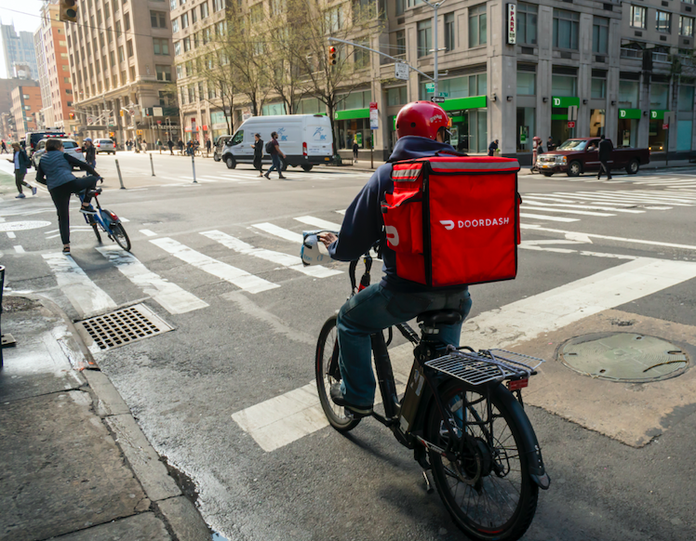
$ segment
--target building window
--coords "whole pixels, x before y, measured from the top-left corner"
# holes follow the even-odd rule
[[[213,0],[213,11],[216,12],[222,10],[224,6],[224,0]]]
[[[554,9],[553,30],[553,46],[557,48],[576,50],[578,49],[579,17],[579,13],[563,10],[558,10]]]
[[[169,55],[168,43],[168,39],[157,38],[153,38],[153,42],[154,52],[155,55]]]
[[[188,13],[184,13],[181,17],[181,28],[184,29],[188,27],[189,25],[189,20]]]
[[[637,108],[638,104],[639,88],[639,83],[635,81],[619,80],[619,107],[624,108]]]
[[[117,38],[121,36],[121,23],[120,21],[116,21],[115,26],[116,36]]]
[[[151,26],[154,28],[167,28],[166,19],[167,21],[167,13],[163,12],[150,11],[151,21]]]
[[[127,50],[128,56],[129,58],[133,56],[133,47],[132,40],[128,40],[126,46],[127,44]]]
[[[179,22],[178,18],[172,20],[172,32],[175,33],[179,32]]]
[[[532,72],[518,71],[517,74],[517,95],[536,95],[536,74]]]
[[[469,8],[469,47],[476,47],[487,43],[487,19],[486,4],[481,4],[481,5]]]
[[[197,21],[197,16],[195,8],[191,10],[191,14],[192,24],[195,24]]]
[[[136,77],[135,72],[135,66],[131,66],[130,69],[130,77],[131,81],[135,81]]]
[[[183,77],[183,65],[179,64],[176,65],[176,70],[177,78],[180,79]]]
[[[123,17],[124,19],[124,27],[125,31],[129,31],[130,29],[130,20],[129,13],[125,13]]]
[[[679,30],[680,36],[693,37],[694,31],[693,33],[694,27],[694,18],[690,17],[680,16],[680,21],[679,25],[680,31]]]
[[[658,32],[671,33],[671,13],[660,11],[656,11],[656,29]]]
[[[450,51],[454,50],[455,46],[454,13],[449,13],[444,16],[444,32],[445,50]]]
[[[370,66],[370,52],[362,48],[354,47],[354,57],[355,69],[361,69],[366,68]],[[357,44],[365,46],[369,46],[369,39],[364,38],[356,41]]]
[[[593,53],[598,54],[607,54],[608,50],[608,42],[609,20],[602,17],[593,17]]]
[[[259,24],[264,18],[263,3],[258,3],[250,8],[250,20],[252,24]]]
[[[326,14],[327,24],[327,28],[329,32],[338,32],[343,26],[343,12],[341,6],[337,6],[328,10]]]
[[[272,16],[276,16],[282,14],[284,10],[284,1],[286,0],[270,0],[270,11]]]
[[[637,28],[646,28],[646,19],[647,9],[641,6],[632,5],[630,13],[630,26]]]
[[[418,57],[429,55],[432,48],[432,30],[431,26],[432,24],[430,19],[417,23],[417,39]]]
[[[200,7],[200,16],[201,20],[208,17],[209,13],[208,3],[207,0],[201,4]]]
[[[668,109],[669,95],[669,84],[653,83],[652,82],[650,90],[650,109],[664,110]]]
[[[681,85],[679,89],[678,104],[678,111],[693,111],[694,105],[694,86]]]
[[[190,37],[185,37],[183,41],[184,52],[187,52],[191,50],[191,44]]]
[[[175,56],[178,56],[182,54],[182,46],[181,41],[178,41],[174,43],[175,52]]]
[[[119,61],[121,61],[121,62],[125,60],[125,58],[123,46],[119,46],[118,50],[119,52]]]
[[[170,10],[175,10],[177,6],[177,0],[170,0]]]
[[[572,97],[577,96],[577,77],[573,76],[552,75],[552,96],[567,96]]]
[[[403,15],[405,10],[405,0],[396,0],[396,15]]]
[[[591,78],[591,99],[606,99],[606,79],[600,78]]]
[[[396,58],[406,59],[406,44],[405,31],[401,30],[396,32],[395,38],[396,42]]]
[[[171,82],[172,80],[171,70],[171,66],[167,65],[156,65],[157,80],[162,81],[167,81]]]
[[[402,105],[408,103],[407,92],[407,87],[405,86],[394,88],[389,88],[387,91],[387,106],[395,106]]]
[[[519,43],[534,45],[537,45],[537,17],[538,7],[534,5],[522,3],[517,3],[517,38]]]

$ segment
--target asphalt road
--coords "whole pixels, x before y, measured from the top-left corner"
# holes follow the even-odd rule
[[[341,222],[343,211],[370,175],[348,169],[288,170],[288,181],[258,179],[248,165],[232,170],[209,159],[196,159],[197,184],[193,184],[191,158],[153,154],[156,177],[151,175],[149,155],[117,154],[126,190],[120,190],[113,156],[98,156],[98,169],[106,178],[101,204],[123,217],[134,247],[130,258],[107,239],[101,250],[74,205],[72,242],[74,266],[65,266],[52,203],[46,191],[16,201],[13,181],[0,172],[0,251],[8,291],[40,293],[53,299],[76,321],[140,300],[175,330],[94,355],[103,371],[111,378],[157,451],[195,487],[197,502],[210,527],[231,540],[463,540],[436,495],[426,495],[419,467],[386,429],[373,420],[365,420],[348,436],[341,436],[301,407],[304,399],[312,405],[313,356],[317,335],[325,319],[338,309],[349,293],[346,264],[330,264],[322,275],[308,275],[286,256],[299,254],[299,232]],[[619,319],[650,326],[652,334],[670,338],[694,359],[696,240],[694,229],[696,178],[690,170],[616,175],[613,182],[561,177],[521,176],[523,238],[517,280],[471,287],[474,305],[462,337],[480,347],[514,343],[526,351],[550,350],[582,329],[599,328]],[[666,382],[638,385],[590,380],[574,373],[547,356],[549,367],[529,386],[527,411],[535,428],[552,482],[551,490],[541,493],[536,517],[524,540],[695,540],[693,451],[696,402],[691,371]]]

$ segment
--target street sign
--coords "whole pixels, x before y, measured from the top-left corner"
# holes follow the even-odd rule
[[[567,125],[568,125],[568,128],[575,128],[575,123],[576,125],[575,121],[569,121]]]
[[[409,74],[410,70],[408,64],[401,62],[396,62],[395,65],[395,78],[401,80],[407,81],[409,78]]]
[[[448,93],[446,92],[439,92],[439,96],[442,97],[448,98],[446,97],[448,97]]]
[[[669,129],[669,125],[671,124],[673,113],[671,112],[665,112],[664,115],[663,120],[663,124],[662,129],[665,130]]]
[[[425,88],[427,92],[434,92],[435,87],[434,82],[430,82],[425,84]]]
[[[437,97],[433,97],[432,100],[435,103],[444,103],[445,101],[445,97],[441,96],[435,96]]]
[[[372,101],[369,106],[370,112],[370,129],[373,130],[379,129],[378,103]]]
[[[571,121],[577,121],[578,117],[578,106],[574,105],[572,105],[568,107],[568,120]]]
[[[163,115],[163,108],[161,107],[153,107],[153,116],[158,117],[164,116]]]

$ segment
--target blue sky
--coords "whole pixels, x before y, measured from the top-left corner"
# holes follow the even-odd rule
[[[34,32],[40,25],[40,11],[43,4],[42,0],[22,0],[20,3],[15,0],[0,0],[0,18],[3,24],[14,24],[16,32],[25,31]],[[4,50],[0,56],[0,77],[5,78],[6,74],[4,62]],[[0,51],[3,45],[0,41]]]

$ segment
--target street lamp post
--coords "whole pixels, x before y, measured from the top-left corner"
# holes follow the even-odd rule
[[[434,72],[433,80],[434,86],[434,95],[435,97],[439,96],[439,87],[438,82],[439,78],[438,67],[438,54],[439,50],[438,31],[438,8],[447,0],[443,0],[437,3],[432,3],[428,0],[422,0],[434,10],[433,19],[433,36],[434,46],[433,50],[434,56],[433,62]]]

